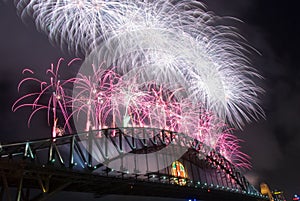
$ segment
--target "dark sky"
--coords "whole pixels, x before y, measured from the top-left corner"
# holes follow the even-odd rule
[[[243,150],[252,157],[252,170],[245,173],[256,185],[263,181],[268,183],[272,189],[280,189],[286,192],[289,199],[293,193],[300,193],[300,173],[299,169],[300,147],[300,67],[297,61],[300,57],[299,53],[300,37],[299,15],[297,1],[291,1],[287,3],[277,0],[206,0],[205,2],[210,10],[221,16],[232,16],[242,20],[244,22],[234,24],[248,41],[261,55],[254,52],[250,55],[253,65],[265,79],[258,82],[265,90],[265,94],[261,97],[264,110],[267,118],[247,125],[243,131],[236,131],[237,135],[244,140]],[[0,88],[1,92],[0,99],[0,139],[1,143],[45,137],[49,136],[46,123],[38,121],[39,116],[34,118],[30,128],[27,128],[26,121],[29,111],[23,110],[15,113],[11,112],[11,106],[18,97],[17,86],[22,77],[21,72],[23,68],[30,67],[42,75],[52,62],[56,62],[61,57],[72,58],[72,55],[62,53],[59,48],[52,46],[45,35],[38,32],[30,22],[25,25],[17,16],[12,2],[4,3],[0,0]]]

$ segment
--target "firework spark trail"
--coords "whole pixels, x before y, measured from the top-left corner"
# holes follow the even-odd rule
[[[223,133],[218,136],[218,139],[215,147],[214,148],[223,156],[238,168],[243,169],[251,169],[252,165],[251,167],[250,157],[246,154],[240,151],[240,145],[239,145],[242,141],[235,136],[231,134],[231,132],[227,130],[226,129]]]
[[[90,50],[97,45],[99,40],[106,38],[109,33],[116,29],[122,22],[123,16],[129,9],[134,10],[135,5],[126,1],[121,2],[119,1],[91,0],[15,0],[15,4],[18,12],[21,17],[24,18],[28,16],[32,17],[35,21],[38,30],[46,33],[51,41],[55,44],[57,44],[64,50],[71,52],[83,52],[84,55]]]
[[[155,127],[168,130],[179,131],[175,128],[183,127],[178,124],[184,122],[178,120],[180,113],[175,114],[181,110],[180,105],[177,100],[170,98],[175,95],[170,93],[169,98],[165,96],[169,94],[163,94],[163,87],[156,87],[152,82],[152,85],[145,83],[141,84],[136,82],[137,78],[134,77],[128,80],[127,80],[110,70],[98,68],[95,72],[95,67],[91,76],[88,76],[80,74],[79,75],[74,83],[73,100],[73,111],[77,114],[77,119],[80,119],[78,115],[81,113],[86,114],[86,118],[80,117],[84,120],[81,122],[88,122],[84,130],[88,130],[90,125],[91,127],[100,129],[107,127]]]
[[[97,68],[93,67],[93,75],[91,76],[83,75],[79,73],[74,83],[73,97],[72,102],[73,106],[73,113],[77,115],[77,119],[79,119],[81,113],[85,113],[86,115],[84,122],[86,122],[85,129],[83,130],[88,130],[91,128],[96,129],[100,129],[106,126],[112,126],[110,125],[106,125],[106,120],[105,116],[107,116],[107,110],[115,110],[110,104],[110,98],[118,82],[119,77],[111,70],[102,70],[101,68]]]
[[[74,82],[73,101],[73,107],[78,109],[73,110],[77,115],[79,120],[79,114],[83,113],[87,115],[86,119],[82,122],[90,122],[90,118],[93,129],[94,127],[99,129],[107,127],[124,127],[133,126],[142,127],[148,124],[145,122],[150,122],[151,126],[166,127],[164,126],[159,126],[162,120],[158,121],[156,120],[160,118],[164,119],[166,117],[161,117],[157,115],[153,117],[149,114],[151,105],[154,101],[155,97],[151,96],[148,91],[145,91],[141,89],[139,84],[134,81],[134,79],[124,80],[117,74],[111,70],[103,69],[99,68],[95,70],[95,67],[91,76],[87,76],[79,74],[76,81]],[[91,125],[87,125],[85,129],[86,131]],[[154,119],[159,123],[153,124]]]
[[[47,114],[48,124],[52,126],[52,137],[56,137],[58,129],[58,117],[61,116],[57,114],[58,110],[60,111],[65,122],[64,129],[66,126],[71,134],[72,130],[71,127],[67,119],[69,119],[68,105],[68,101],[70,101],[70,95],[66,94],[65,86],[74,81],[74,79],[62,80],[59,79],[59,70],[61,63],[64,59],[60,59],[55,66],[53,63],[50,68],[45,72],[50,76],[48,82],[42,81],[37,78],[31,77],[24,78],[18,85],[18,92],[24,83],[30,82],[34,82],[39,84],[40,90],[36,92],[26,94],[20,98],[13,104],[12,109],[14,112],[19,109],[25,107],[32,107],[32,111],[33,110],[28,119],[28,126],[29,126],[33,116],[39,111],[45,109],[47,110]],[[23,74],[27,73],[34,74],[34,72],[29,69],[23,70]],[[47,99],[46,103],[44,103],[43,98],[46,97]],[[25,102],[34,100],[33,102],[27,103]]]

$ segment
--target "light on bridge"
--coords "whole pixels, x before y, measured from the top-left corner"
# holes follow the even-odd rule
[[[293,200],[295,201],[300,200],[300,197],[296,194],[295,193]]]

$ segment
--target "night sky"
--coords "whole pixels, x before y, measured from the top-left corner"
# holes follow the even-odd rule
[[[243,141],[243,151],[250,155],[253,168],[244,173],[257,188],[260,182],[266,182],[273,189],[279,189],[286,192],[286,197],[290,200],[293,193],[300,193],[300,171],[299,167],[300,151],[300,87],[299,44],[300,37],[299,12],[296,0],[287,3],[277,0],[205,0],[208,9],[220,16],[230,16],[235,17],[243,21],[234,23],[234,25],[247,40],[249,44],[257,50],[259,54],[253,51],[249,56],[253,65],[265,79],[257,81],[259,85],[264,88],[265,92],[261,97],[262,106],[266,114],[266,118],[246,125],[242,131],[234,131]],[[61,57],[69,59],[75,56],[64,52],[57,47],[52,45],[44,34],[37,31],[31,21],[23,23],[16,13],[12,0],[7,0],[6,4],[0,0],[0,93],[0,140],[2,144],[12,142],[41,138],[50,136],[50,130],[40,114],[34,117],[30,128],[27,128],[27,118],[30,111],[25,109],[12,113],[11,108],[14,101],[18,98],[17,85],[22,78],[22,69],[30,68],[36,71],[38,75],[43,75],[51,63],[55,62]],[[92,195],[80,194],[77,200],[92,200]],[[113,197],[109,199],[120,199]]]

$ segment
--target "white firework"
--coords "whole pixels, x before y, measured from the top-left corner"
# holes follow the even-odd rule
[[[45,32],[53,43],[60,45],[61,49],[80,54],[80,53],[87,54],[92,48],[96,46],[98,41],[106,37],[108,33],[114,30],[122,23],[122,19],[124,15],[129,9],[134,10],[135,5],[125,1],[121,2],[117,1],[95,0],[15,0],[15,3],[20,16],[24,17],[28,15],[34,18],[37,27],[40,31]]]
[[[182,95],[200,104],[205,105],[206,109],[227,120],[233,125],[241,128],[244,123],[263,115],[261,107],[260,109],[258,95],[263,91],[252,81],[252,77],[260,77],[250,65],[245,54],[248,47],[244,45],[243,38],[230,27],[218,25],[216,20],[220,18],[204,10],[204,6],[195,0],[174,1],[154,0],[135,1],[77,0],[15,0],[19,13],[30,13],[35,20],[37,27],[48,34],[50,40],[71,52],[81,52],[87,56],[93,50],[93,56],[97,56],[97,62],[105,62],[108,68],[117,66],[122,75],[139,74],[140,83],[155,80],[158,84],[184,88],[186,92]]]
[[[141,73],[142,82],[145,81],[154,80],[159,83],[178,86],[178,83],[186,89],[188,96],[194,100],[206,105],[207,109],[226,119],[233,125],[241,128],[245,121],[249,121],[257,118],[264,113],[258,104],[259,101],[258,96],[262,91],[251,79],[254,77],[261,77],[249,65],[247,58],[243,52],[247,51],[245,46],[242,46],[243,40],[238,34],[228,27],[217,27],[208,25],[213,21],[214,16],[208,14],[201,10],[196,10],[192,13],[191,10],[183,11],[178,14],[174,8],[172,14],[168,13],[163,14],[167,16],[172,15],[177,15],[172,23],[162,23],[153,16],[159,16],[164,12],[159,12],[152,16],[152,18],[148,15],[155,13],[157,7],[153,6],[148,10],[144,8],[142,14],[134,14],[135,17],[128,16],[129,22],[121,32],[108,39],[105,45],[102,46],[97,57],[110,63],[117,62],[112,65],[122,69],[123,73],[138,69]],[[137,16],[139,16],[137,21],[131,20]],[[187,26],[180,26],[183,24]]]

